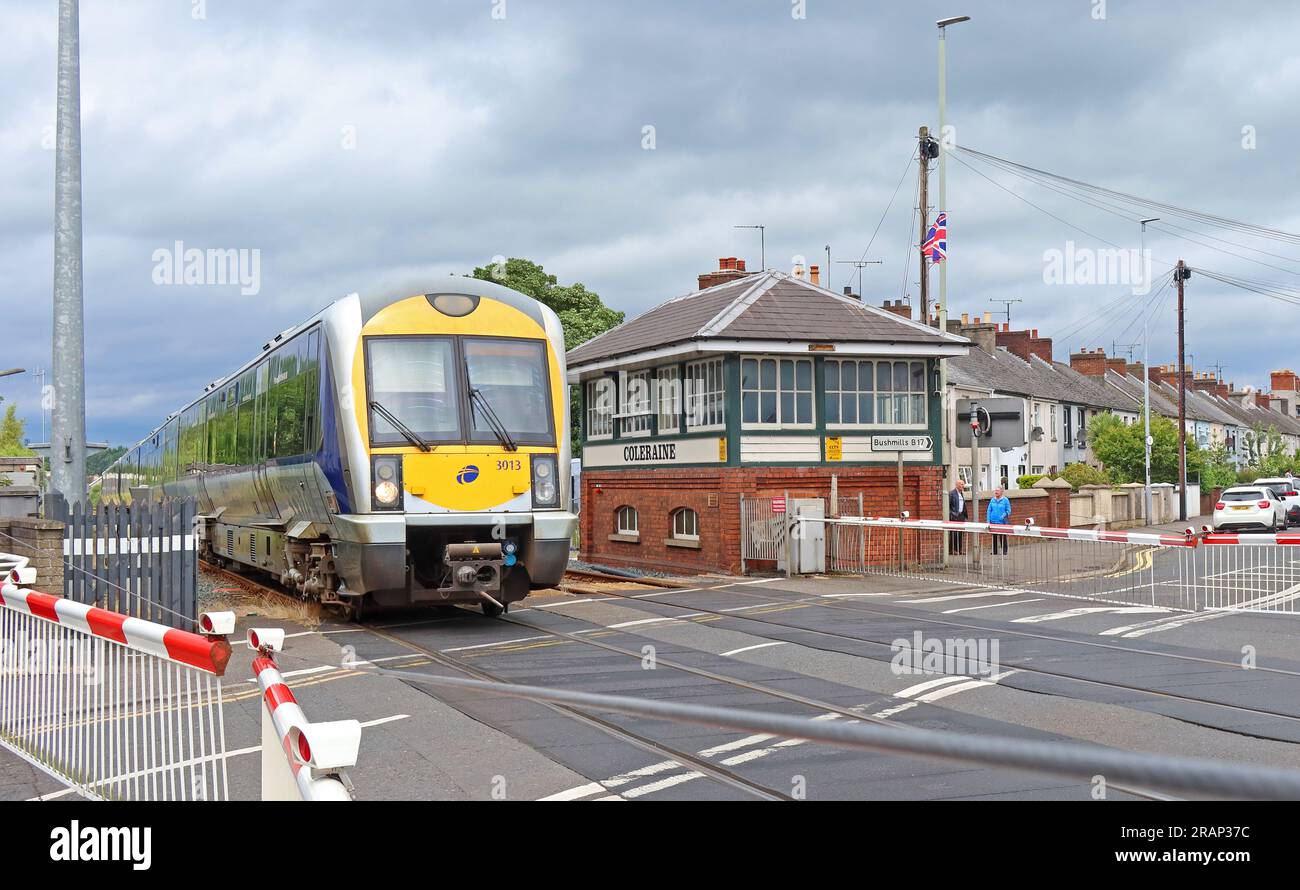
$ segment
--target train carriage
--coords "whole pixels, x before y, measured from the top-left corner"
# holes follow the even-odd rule
[[[210,386],[106,471],[101,494],[108,501],[127,501],[142,491],[194,497],[199,505],[200,546],[208,559],[266,571],[305,597],[352,606],[478,603],[491,616],[539,587],[557,584],[565,570],[575,524],[569,480],[571,448],[562,328],[553,310],[497,283],[452,276],[444,287],[401,298],[348,296],[266,343],[258,356]]]

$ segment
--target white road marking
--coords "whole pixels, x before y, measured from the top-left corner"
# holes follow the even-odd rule
[[[756,734],[737,740],[721,744],[698,752],[699,756],[707,758],[719,754],[768,741],[776,737],[769,734]]]
[[[593,782],[588,784],[575,787],[540,798],[539,801],[567,801],[579,799],[606,790],[600,782]]]
[[[1000,589],[974,593],[953,594],[900,601],[904,603],[927,603],[942,602],[998,596],[1004,597],[1017,596],[1029,592],[1022,590],[1005,590]]]
[[[819,597],[824,598],[844,598],[867,597],[873,597],[894,596],[899,594],[892,592],[871,592],[869,593],[838,593],[820,594]]]
[[[943,687],[915,697],[917,702],[931,703],[953,694],[982,686],[994,685],[989,681],[977,679]]]
[[[629,621],[607,625],[605,629],[617,629],[678,620],[677,618],[669,616],[662,616],[660,617]]]
[[[1011,605],[1018,605],[1036,602],[1045,601],[1042,597],[1025,600],[1017,600],[1012,602],[996,603],[945,610],[941,614],[952,614],[983,609],[1003,607]]]
[[[784,645],[784,641],[775,641],[773,642],[763,643],[740,648],[721,653],[721,657],[727,657],[750,651],[777,646]]]
[[[892,694],[896,697],[901,698],[909,698],[917,694],[941,685],[971,679],[962,675],[950,675],[936,678],[911,686]]]
[[[642,796],[687,782],[698,778],[702,778],[704,774],[694,771],[668,777],[645,785],[635,787],[622,792],[622,796],[629,799]]]
[[[755,604],[716,610],[716,611],[726,613],[737,612],[751,609],[755,609],[788,604],[789,601],[777,601],[774,602]]]
[[[533,636],[522,638],[518,638],[488,643],[439,650],[444,653],[460,652],[487,648],[518,643],[550,639],[550,635],[543,635],[541,636]]]
[[[1037,623],[1101,613],[1130,614],[1169,613],[1170,609],[1159,607],[1131,606],[1106,606],[1104,607],[1080,607],[1057,612],[1029,616],[1013,619],[1012,623]]]

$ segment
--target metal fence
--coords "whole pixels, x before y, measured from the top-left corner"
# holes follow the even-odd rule
[[[1195,536],[997,525],[945,521],[842,517],[823,521],[828,545],[828,567],[831,571],[922,578],[948,584],[1035,593],[1123,604],[1193,611],[1204,606],[1203,592],[1197,590],[1197,540]]]
[[[224,799],[228,797],[221,679],[231,651],[224,639],[210,638],[0,582],[0,744],[90,799],[171,800]]]
[[[174,627],[193,628],[197,617],[197,555],[194,528],[195,505],[192,499],[169,499],[151,503],[138,500],[129,505],[105,505],[56,509],[50,518],[65,522],[63,591],[66,598]]]
[[[1197,556],[1196,593],[1204,608],[1293,614],[1300,613],[1297,601],[1300,596],[1300,534],[1248,535],[1211,533],[1201,536]]]

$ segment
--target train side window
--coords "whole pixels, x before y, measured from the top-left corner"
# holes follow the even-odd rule
[[[305,408],[304,427],[304,450],[309,453],[315,452],[319,446],[319,396],[321,363],[320,359],[319,328],[308,333],[307,342],[306,363],[304,369],[304,404]]]

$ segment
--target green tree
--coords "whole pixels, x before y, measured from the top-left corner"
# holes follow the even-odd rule
[[[1204,452],[1200,471],[1201,487],[1202,491],[1207,491],[1213,488],[1225,488],[1235,484],[1237,477],[1237,469],[1228,452],[1226,445],[1219,443]]]
[[[1144,439],[1144,427],[1141,420],[1129,425],[1108,412],[1092,420],[1090,436],[1093,453],[1107,468],[1114,482],[1121,484],[1145,480]],[[1153,441],[1151,452],[1151,482],[1178,483],[1178,426],[1169,419],[1153,415],[1151,419],[1151,434]],[[1189,474],[1196,472],[1203,465],[1203,455],[1193,438],[1187,441],[1187,461]]]
[[[0,421],[0,456],[30,456],[36,454],[26,447],[25,421],[16,416],[16,404],[10,404],[4,412],[3,417]]]
[[[501,284],[532,297],[555,311],[563,326],[566,351],[621,323],[625,317],[623,312],[605,306],[597,293],[589,290],[581,283],[560,286],[556,276],[547,274],[541,266],[527,259],[509,258],[504,263],[474,268],[472,277]],[[580,427],[579,417],[580,399],[578,387],[573,387],[571,394],[572,441],[578,443]]]

